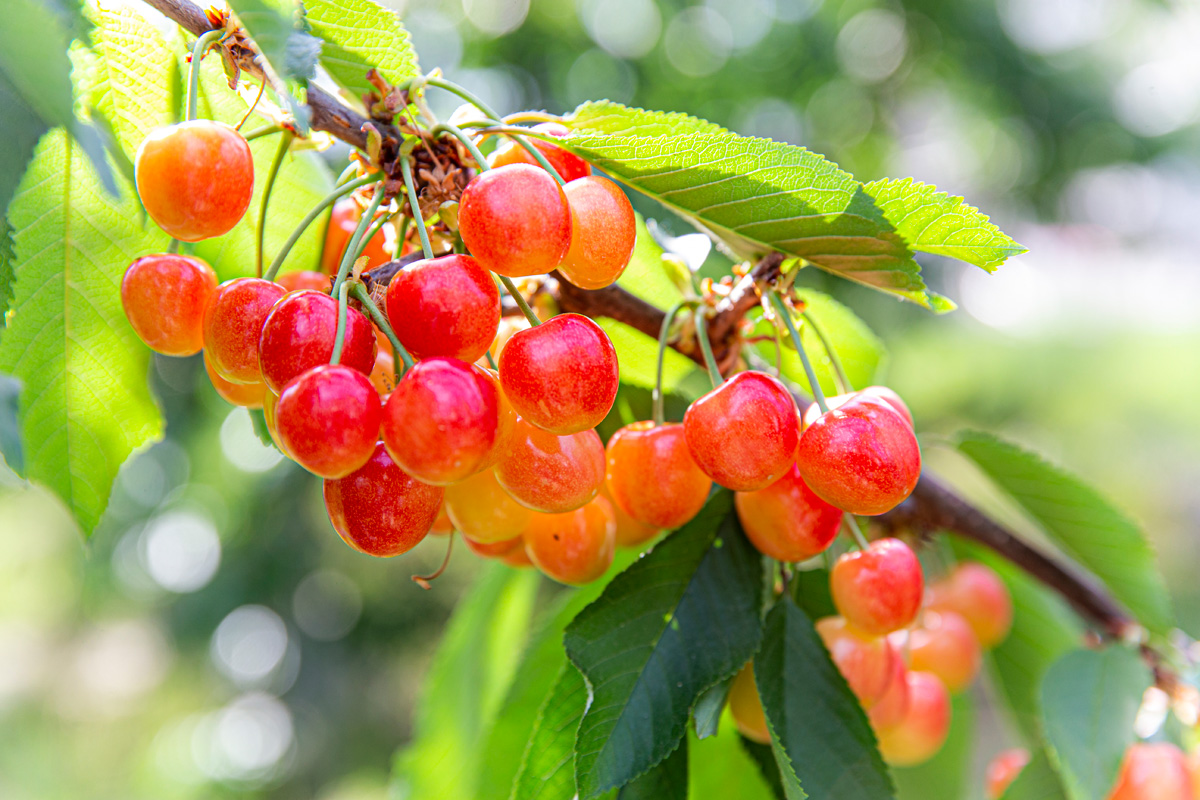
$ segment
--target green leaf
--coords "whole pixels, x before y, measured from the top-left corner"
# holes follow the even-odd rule
[[[574,755],[575,736],[586,707],[588,696],[587,685],[578,671],[568,663],[564,663],[557,678],[538,715],[515,781],[512,796],[513,800],[570,800],[575,796]]]
[[[21,382],[12,376],[0,374],[0,457],[14,473],[22,474],[24,470],[23,463],[23,454],[18,417],[19,401]]]
[[[689,734],[689,799],[694,800],[711,800],[715,798],[735,798],[739,800],[774,800],[775,796],[763,779],[758,767],[740,744],[741,739],[730,719],[721,728],[716,736],[700,740]]]
[[[1002,796],[1002,800],[1068,800],[1060,779],[1043,751],[1039,749],[1033,752],[1028,763]]]
[[[692,703],[705,689],[735,673],[755,652],[761,637],[760,608],[764,576],[760,556],[746,540],[733,513],[731,492],[716,492],[696,518],[658,544],[608,586],[602,596],[580,614],[565,631],[567,656],[583,673],[592,691],[592,702],[580,726],[576,746],[576,778],[581,800],[586,800],[610,788],[622,786],[665,758],[684,736]]]
[[[315,35],[324,40],[320,62],[335,80],[357,98],[373,90],[366,78],[367,71],[375,67],[388,82],[396,84],[420,74],[417,57],[409,36],[395,11],[368,0],[305,0],[308,21]]]
[[[714,735],[718,732],[719,723],[724,710],[733,679],[729,678],[715,684],[700,694],[695,704],[693,714],[695,731],[697,738],[704,739]]]
[[[307,134],[310,113],[303,100],[308,80],[313,77],[321,50],[321,40],[308,34],[309,27],[298,0],[230,0],[229,5],[262,54],[268,74],[273,73],[283,84],[280,100],[287,104],[301,134]]]
[[[98,177],[75,143],[59,130],[44,137],[9,209],[9,219],[14,231],[17,276],[14,312],[0,344],[0,369],[23,380],[20,415],[28,478],[48,486],[64,500],[86,536],[91,533],[105,507],[119,466],[134,450],[162,435],[162,420],[145,380],[149,353],[129,327],[120,304],[119,284],[125,269],[134,258],[166,244],[166,235],[139,228],[137,206],[126,186],[125,200],[117,202],[102,192]]]
[[[817,620],[838,614],[832,599],[828,570],[823,568],[794,571],[791,586],[792,597],[810,619]]]
[[[952,697],[951,727],[944,745],[931,759],[917,766],[905,768],[893,768],[892,775],[896,785],[898,800],[926,800],[931,797],[940,800],[964,800],[975,795],[971,791],[976,776],[972,774],[975,718],[973,699],[969,694],[959,694]]]
[[[862,708],[830,658],[808,615],[785,593],[767,615],[762,647],[754,659],[755,679],[772,734],[772,742],[788,799],[801,797],[876,800],[894,796],[894,790]]]
[[[686,736],[680,743],[679,747],[664,760],[648,771],[620,789],[616,800],[687,800],[689,787],[688,774],[688,740]]]
[[[15,257],[13,250],[12,232],[5,215],[0,215],[0,338],[2,338],[6,322],[6,316],[13,294],[16,279],[14,267]],[[3,133],[2,128],[3,123],[0,121],[0,133]],[[0,103],[4,98],[0,97]]]
[[[661,112],[629,107],[607,100],[585,102],[576,108],[562,123],[573,133],[650,137],[693,134],[697,133],[733,135],[730,131],[714,123],[679,112]]]
[[[880,180],[865,184],[864,191],[874,199],[892,225],[904,238],[911,250],[955,258],[992,272],[1008,258],[1028,251],[1004,233],[976,208],[967,204],[962,197],[955,197],[911,178]]]
[[[1062,469],[1050,464],[1037,455],[985,433],[965,432],[959,436],[958,448],[976,462],[984,472],[1025,509],[1066,553],[1094,572],[1146,627],[1159,634],[1166,634],[1174,625],[1170,600],[1151,545],[1138,527],[1093,489]]]
[[[1101,651],[1077,650],[1066,654],[1053,665],[1044,680],[1041,693],[1046,738],[1071,800],[1103,800],[1116,780],[1124,753],[1134,739],[1134,721],[1144,693],[1152,681],[1151,672],[1135,650],[1115,645]]]
[[[759,773],[768,786],[771,793],[778,800],[786,800],[787,794],[783,784],[782,776],[780,767],[776,760],[776,752],[772,745],[763,744],[749,739],[743,736],[739,736],[741,747],[757,766]],[[795,780],[794,772],[791,772],[791,778]]]

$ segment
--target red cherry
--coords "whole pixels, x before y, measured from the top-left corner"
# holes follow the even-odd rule
[[[259,343],[260,368],[265,382],[273,391],[280,392],[294,378],[307,370],[330,361],[336,339],[338,312],[338,302],[327,294],[313,291],[290,293],[274,306],[263,325]],[[370,321],[356,309],[348,308],[343,346],[340,363],[367,375],[373,370],[376,353],[376,344]]]
[[[561,148],[543,141],[531,138],[527,140],[536,147],[564,180],[569,182],[591,174],[591,167],[585,160]],[[491,157],[491,166],[498,167],[521,163],[532,165],[541,168],[536,159],[522,146],[510,141],[500,147]],[[569,132],[565,126],[555,122],[545,122],[533,126],[532,130],[544,133],[559,138],[567,136]]]
[[[227,380],[236,383],[262,383],[263,377],[259,362],[259,342],[265,321],[275,304],[286,294],[286,290],[277,283],[255,278],[238,278],[221,284],[211,298],[204,315],[204,347],[217,373]]]
[[[206,353],[203,358],[205,369],[210,381],[220,397],[230,404],[250,408],[263,408],[265,395],[268,391],[263,383],[243,384],[235,384],[225,380],[214,369]]]
[[[817,419],[801,436],[797,461],[804,480],[822,499],[850,513],[862,515],[877,515],[892,509],[911,494],[920,475],[921,459],[919,447],[911,426],[888,403],[871,396],[860,395]]]
[[[801,478],[797,467],[793,465],[785,475],[765,488],[752,492],[739,492],[735,494],[735,506],[744,531],[750,540],[760,552],[777,560],[791,562],[803,561],[825,551],[836,536],[841,526],[843,512],[817,497]]]
[[[660,530],[634,519],[614,501],[607,480],[601,484],[598,495],[607,498],[612,505],[616,526],[615,542],[618,547],[640,547],[654,538],[659,534]]]
[[[922,616],[920,622],[909,634],[909,661],[912,669],[936,674],[951,693],[957,693],[967,688],[975,678],[981,668],[982,656],[980,645],[967,621],[960,615],[952,611],[926,611]]]
[[[718,484],[737,491],[753,491],[764,488],[783,476],[794,463],[798,436],[798,416],[794,402],[787,390],[776,378],[761,372],[747,371],[734,376],[693,403],[686,413],[683,424],[688,445],[696,464]]]
[[[605,477],[605,460],[603,444],[594,430],[559,436],[531,425],[522,418],[517,416],[511,437],[503,448],[495,469],[496,477],[500,484],[515,500],[528,508],[546,513],[564,513],[583,506],[595,496]]]
[[[324,484],[324,498],[330,519],[336,531],[348,545],[368,555],[387,557],[398,555],[409,550],[424,538],[436,519],[443,499],[443,490],[420,482],[408,475],[391,460],[383,445],[378,443],[368,461],[360,469],[341,479],[327,479]]]
[[[965,563],[960,565],[946,578],[939,581],[930,587],[927,605],[933,610],[947,610],[957,612],[969,623],[982,647],[989,649],[1003,641],[1011,628],[1013,612],[1011,598],[1005,584],[994,571],[984,565],[976,563]]]
[[[205,309],[217,287],[217,276],[208,264],[197,258],[167,254],[155,254],[136,259],[126,271],[121,286],[121,300],[126,315],[136,334],[151,349],[164,355],[179,356],[193,355],[203,348],[203,321]]]
[[[570,214],[564,192],[546,171],[526,164],[515,164],[486,171],[473,178],[461,195],[458,220],[460,234],[471,253],[484,268],[511,278],[550,272],[558,266],[569,247],[571,232]]]
[[[309,290],[321,292],[325,294],[329,293],[332,285],[330,277],[323,273],[310,270],[301,270],[282,274],[277,277],[276,281],[289,292],[297,292]]]
[[[362,209],[352,197],[346,197],[335,202],[326,231],[321,263],[322,270],[329,275],[336,274],[348,243],[362,217]],[[370,267],[377,266],[388,262],[392,258],[387,249],[385,231],[381,228],[369,241],[361,254],[368,258]]]
[[[494,446],[485,461],[483,468],[490,468],[495,466],[513,434],[515,427],[517,416],[510,403],[503,391],[496,371],[476,364],[483,375],[493,386],[498,400],[497,413],[497,426]]]
[[[866,634],[883,635],[910,625],[919,611],[923,592],[923,574],[919,560],[908,545],[898,539],[886,538],[872,542],[867,549],[848,552],[839,557],[830,574],[831,593],[836,607],[849,624]]]
[[[830,654],[831,658],[864,708],[869,709],[884,697],[896,672],[896,662],[900,657],[887,638],[865,635],[847,626],[846,621],[839,617],[828,617],[818,621],[815,626]]]
[[[494,385],[483,370],[471,364],[451,358],[432,358],[420,362],[406,372],[390,395],[383,413],[382,437],[393,460],[412,476],[426,483],[443,486],[460,481],[482,469],[493,452],[497,434],[499,399]]]
[[[882,386],[869,386],[859,391],[827,397],[826,404],[832,410],[857,397],[872,397],[883,401],[899,413],[908,423],[911,428],[914,424],[911,412],[899,395],[890,388]],[[818,404],[812,402],[804,412],[803,427],[806,428],[822,415]]]
[[[893,674],[883,694],[868,710],[868,718],[874,730],[879,731],[891,728],[899,724],[907,714],[910,702],[907,676],[908,670],[901,655],[897,652],[893,662]]]
[[[1192,800],[1193,796],[1190,776],[1185,756],[1177,746],[1168,742],[1133,744],[1126,752],[1117,782],[1107,800]]]
[[[940,750],[949,732],[951,711],[949,694],[936,676],[925,672],[909,671],[907,675],[909,694],[909,709],[903,719],[895,726],[877,731],[877,738],[880,751],[886,761],[895,766],[912,766],[928,760]]]
[[[381,413],[379,397],[365,375],[346,366],[324,364],[306,371],[289,383],[280,396],[275,413],[277,428],[285,451],[302,466],[314,473],[327,478],[338,478],[348,475],[363,466],[372,455],[379,435]]]
[[[624,193],[613,181],[597,176],[589,176],[568,182],[564,188],[570,210],[572,230],[570,246],[558,269],[569,282],[584,289],[599,289],[614,283],[624,271],[632,256],[636,237],[636,222],[632,206]]]
[[[537,568],[553,580],[570,585],[586,584],[602,576],[613,562],[615,548],[615,519],[611,504],[604,497],[596,497],[585,505],[572,511],[559,514],[535,513],[523,533],[526,553]]]
[[[558,434],[569,434],[595,427],[609,412],[615,399],[620,377],[616,352],[604,331],[588,317],[571,313],[557,316],[538,326],[514,333],[500,354],[499,371],[502,388],[518,414],[534,425]]]
[[[490,544],[519,537],[532,518],[533,512],[513,500],[499,484],[493,470],[488,469],[471,476],[464,480],[446,487],[446,505],[447,511],[456,528],[465,536],[481,544]]]
[[[985,774],[986,800],[999,800],[1028,763],[1030,758],[1029,752],[1022,748],[1013,748],[1000,753],[988,764]]]
[[[752,663],[748,663],[739,671],[730,687],[728,702],[730,713],[739,732],[747,738],[760,744],[770,744],[770,733],[755,681]]]
[[[493,278],[470,256],[454,254],[412,263],[394,276],[387,287],[386,304],[388,319],[397,337],[414,358],[420,359],[437,356],[453,357],[465,361],[474,361],[484,356],[495,337],[501,316],[500,296]]]
[[[224,234],[236,225],[247,209],[253,192],[254,172],[252,153],[246,140],[230,126],[210,120],[193,120],[157,129],[143,140],[135,157],[135,180],[139,196],[148,214],[165,232],[182,241],[193,242]]]
[[[620,429],[611,437],[607,446],[607,483],[617,506],[634,518],[655,530],[679,528],[701,511],[713,484],[693,461],[687,447],[682,424],[672,423],[655,426],[652,421],[634,422]]]

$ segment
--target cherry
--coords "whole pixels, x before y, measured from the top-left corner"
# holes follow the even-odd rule
[[[484,463],[486,468],[494,468],[514,432],[517,416],[511,404],[502,389],[497,371],[477,365],[485,378],[492,384],[498,400],[497,411],[497,425],[495,443]]]
[[[406,372],[390,395],[383,412],[382,437],[390,455],[405,471],[422,482],[443,486],[460,481],[484,468],[496,444],[499,398],[494,385],[482,368],[456,359],[438,357],[422,361]]]
[[[659,534],[660,530],[635,519],[622,509],[614,500],[607,480],[602,483],[598,494],[609,500],[613,508],[616,525],[616,533],[615,538],[617,547],[639,547],[653,539]]]
[[[640,421],[623,427],[610,438],[607,447],[607,484],[616,504],[634,519],[655,529],[676,529],[692,519],[703,508],[713,483],[692,460],[681,423],[670,423],[656,426],[651,421]]]
[[[519,537],[529,523],[534,513],[512,499],[499,484],[493,470],[488,469],[478,473],[460,482],[446,487],[445,501],[447,512],[456,529],[466,537],[479,544],[491,544]]]
[[[571,224],[571,240],[569,248],[558,268],[560,272],[570,283],[585,289],[599,289],[614,283],[624,271],[632,255],[636,237],[636,222],[632,206],[624,193],[613,181],[597,176],[588,176],[568,182],[564,188],[570,210]]]
[[[321,272],[309,270],[300,270],[282,274],[277,277],[276,281],[289,292],[296,292],[308,290],[316,291],[328,294],[331,288],[331,280],[329,276]]]
[[[899,724],[907,714],[910,702],[907,676],[908,670],[900,653],[896,651],[896,657],[892,660],[893,670],[892,675],[884,692],[868,711],[868,718],[874,730],[879,731],[893,727]]]
[[[605,461],[603,444],[594,430],[559,436],[534,426],[518,416],[509,439],[502,449],[495,471],[500,485],[518,502],[528,508],[546,513],[564,513],[583,506],[595,496],[605,477]]]
[[[353,197],[345,197],[334,203],[326,232],[321,262],[322,270],[330,276],[337,273],[346,248],[362,216],[362,209]],[[386,236],[382,227],[367,243],[361,255],[369,258],[369,266],[379,266],[393,259],[386,247]]]
[[[591,174],[591,167],[585,160],[561,148],[543,141],[531,138],[527,140],[536,147],[564,180],[570,182]],[[540,167],[536,159],[523,147],[515,142],[509,141],[496,150],[491,159],[491,166],[498,167],[521,163]],[[544,133],[559,138],[567,136],[569,132],[565,126],[555,122],[545,122],[533,126],[532,130]]]
[[[193,120],[157,129],[143,140],[135,156],[135,180],[138,193],[147,213],[159,227],[176,239],[193,242],[221,235],[232,229],[243,216],[251,200],[254,181],[254,168],[251,150],[242,135],[228,125],[210,120]]]
[[[1014,748],[1000,752],[988,765],[985,774],[986,800],[999,800],[1028,763],[1030,758],[1029,752],[1022,748]]]
[[[314,291],[302,291],[289,294],[274,305],[262,328],[259,343],[260,368],[265,382],[273,391],[280,392],[294,378],[307,370],[330,361],[336,340],[338,317],[338,301],[327,294]],[[348,308],[340,363],[367,375],[371,373],[375,363],[376,345],[371,323],[356,309]]]
[[[901,658],[887,638],[865,635],[847,626],[846,621],[839,617],[827,617],[818,621],[815,627],[830,654],[831,658],[864,708],[869,709],[882,699],[896,673],[896,662]]]
[[[534,564],[528,557],[523,538],[519,536],[505,541],[488,544],[480,543],[464,536],[464,540],[470,550],[481,557],[498,559],[509,566],[519,568],[530,567]]]
[[[739,732],[748,739],[761,744],[770,744],[770,733],[755,681],[752,663],[747,663],[738,673],[731,684],[728,696],[729,711]]]
[[[962,616],[952,611],[937,611],[927,610],[922,616],[920,622],[909,634],[909,662],[912,669],[936,674],[951,693],[957,693],[969,686],[979,672],[982,660],[982,652],[978,641],[970,626]]]
[[[542,169],[525,164],[514,164],[486,171],[473,178],[461,195],[458,220],[460,234],[471,253],[484,268],[511,278],[550,272],[558,266],[570,245],[571,221],[565,194],[549,174]]]
[[[825,551],[836,536],[842,523],[843,512],[817,497],[801,478],[798,469],[794,464],[783,477],[764,488],[753,492],[739,492],[735,494],[735,506],[744,531],[750,540],[760,552],[777,560],[791,562],[803,561]]]
[[[263,377],[259,362],[259,342],[264,323],[272,308],[287,292],[277,283],[255,278],[237,278],[219,285],[205,311],[203,327],[205,349],[216,372],[228,381],[236,383],[262,383]]]
[[[348,545],[368,555],[387,557],[398,555],[409,550],[423,539],[436,519],[443,499],[443,490],[420,482],[408,475],[392,461],[382,443],[378,443],[368,461],[358,470],[343,478],[325,480],[324,497],[328,513],[335,529]]]
[[[877,730],[878,748],[886,761],[895,766],[912,766],[926,761],[940,750],[949,732],[951,711],[949,694],[938,678],[930,673],[910,671],[906,675],[909,694],[909,708],[903,719],[894,726]]]
[[[167,254],[147,255],[134,261],[126,271],[121,284],[121,300],[126,315],[137,336],[154,351],[170,356],[190,356],[203,348],[203,321],[205,309],[217,287],[217,276],[209,265],[197,258]]]
[[[414,358],[421,359],[436,356],[445,356],[471,362],[483,357],[496,336],[501,315],[500,296],[493,278],[471,256],[453,254],[415,262],[396,274],[387,286],[386,303],[388,319],[397,337]]]
[[[523,532],[526,553],[535,566],[546,575],[554,580],[567,585],[582,585],[597,579],[605,573],[613,561],[615,549],[615,517],[610,502],[602,497],[595,497],[585,505],[572,511],[559,514],[535,513]]]
[[[501,317],[495,337],[489,349],[492,359],[498,364],[501,352],[513,335],[519,331],[530,328],[529,322],[522,316]],[[482,359],[481,367],[488,363],[486,359]]]
[[[235,384],[225,380],[214,369],[206,353],[203,358],[206,372],[214,388],[220,397],[232,405],[250,408],[263,408],[267,389],[263,383],[241,384]]]
[[[378,396],[365,375],[344,365],[323,364],[306,371],[289,383],[281,394],[274,414],[280,439],[287,454],[309,471],[326,478],[341,478],[362,467],[372,456],[379,433],[381,413]]]
[[[389,352],[381,349],[377,352],[373,367],[368,377],[373,386],[382,398],[387,396],[395,387],[395,357]]]
[[[997,574],[987,566],[977,563],[965,563],[960,565],[947,577],[937,582],[930,587],[927,605],[934,610],[950,610],[958,613],[969,623],[982,647],[989,649],[1003,641],[1011,628],[1013,612],[1011,598],[1006,586]]]
[[[263,404],[262,408],[266,426],[273,442],[280,452],[286,456],[290,457],[279,436],[276,415],[278,404],[279,396],[272,392],[263,385]]]
[[[429,532],[431,535],[444,536],[451,534],[455,529],[446,509],[444,500],[438,514]]]
[[[867,549],[848,552],[839,557],[830,574],[831,593],[835,606],[850,625],[867,634],[882,635],[906,627],[913,622],[920,608],[923,589],[923,574],[919,560],[908,545],[898,539],[886,538],[873,541]]]
[[[920,475],[921,459],[918,443],[909,423],[885,401],[873,396],[860,394],[820,417],[805,429],[800,439],[798,462],[803,478],[816,494],[833,505],[853,514],[876,515],[892,509],[910,495]]]
[[[616,352],[606,333],[591,319],[581,314],[560,314],[541,325],[514,333],[503,348],[498,362],[502,389],[518,414],[532,424],[552,432],[565,435],[593,428],[607,415],[615,399],[620,377]]]
[[[798,415],[792,397],[778,380],[762,372],[746,371],[734,376],[693,403],[686,413],[683,423],[688,446],[697,465],[718,484],[737,491],[753,491],[764,488],[783,476],[795,460],[798,432]]]
[[[888,387],[880,386],[869,386],[859,391],[827,397],[826,404],[831,410],[839,407],[855,397],[871,397],[882,400],[903,416],[911,428],[913,425],[913,418],[910,410],[898,394]],[[812,402],[805,411],[802,426],[806,428],[822,415],[818,404]]]
[[[1108,800],[1193,800],[1191,780],[1185,757],[1181,750],[1173,744],[1164,742],[1145,744],[1133,744],[1126,752],[1118,778]]]

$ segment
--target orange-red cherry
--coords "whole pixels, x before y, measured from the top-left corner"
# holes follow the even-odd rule
[[[315,291],[303,291],[288,294],[274,306],[264,323],[259,342],[260,368],[265,382],[273,391],[280,392],[295,377],[316,366],[329,363],[335,345],[338,320],[338,301],[327,294]],[[371,324],[363,314],[354,308],[348,308],[340,364],[356,370],[367,376],[373,371],[376,355],[376,343]]]
[[[254,278],[238,278],[221,284],[214,293],[206,309],[204,319],[204,346],[215,371],[228,381],[236,383],[255,383],[264,381],[259,361],[259,343],[265,321],[276,303],[287,293],[278,283]]]
[[[827,406],[831,409],[837,408],[856,397],[864,396],[882,400],[899,413],[908,423],[911,428],[914,424],[912,414],[908,407],[896,392],[888,387],[875,385],[854,392],[826,397]],[[812,424],[822,413],[818,404],[812,402],[805,411],[803,421],[804,428]]]
[[[456,529],[465,536],[480,544],[491,544],[519,537],[531,520],[534,512],[513,500],[497,481],[493,470],[488,469],[447,487],[445,498],[447,512]]]
[[[820,499],[804,482],[794,464],[783,477],[763,489],[752,492],[739,492],[735,494],[735,506],[744,531],[750,540],[760,552],[777,560],[791,562],[803,561],[825,551],[836,536],[841,525],[843,512]]]
[[[747,738],[760,744],[770,744],[770,734],[764,711],[755,681],[752,663],[748,663],[738,673],[731,684],[728,696],[729,710],[739,732]]]
[[[509,277],[519,277],[550,272],[558,266],[570,245],[571,229],[570,215],[565,193],[545,170],[525,164],[514,164],[489,170],[474,177],[461,194],[459,212],[459,231],[468,249],[484,268]]]
[[[884,693],[867,711],[869,720],[874,730],[881,731],[898,725],[907,714],[909,706],[909,687],[907,677],[908,669],[898,648],[893,645],[896,655],[893,661],[893,673]]]
[[[284,450],[299,464],[315,474],[328,478],[344,477],[363,466],[372,455],[379,435],[381,413],[378,395],[365,375],[346,366],[324,364],[306,371],[289,383],[281,394],[275,410],[276,425]]]
[[[607,499],[597,496],[580,508],[561,514],[535,513],[523,532],[526,553],[537,568],[553,580],[569,585],[581,585],[591,582],[604,574],[613,561],[615,549],[615,517],[611,505]]]
[[[969,623],[981,646],[986,649],[992,648],[1005,639],[1011,627],[1013,614],[1011,597],[1004,583],[994,571],[985,565],[974,562],[959,564],[949,576],[936,582],[930,587],[926,603],[931,609],[956,611]]]
[[[197,258],[168,254],[147,255],[134,261],[126,271],[121,284],[121,300],[126,315],[137,336],[154,351],[171,356],[188,356],[199,352],[203,346],[203,320],[206,307],[217,287],[217,276],[208,264]]]
[[[910,671],[907,675],[909,695],[909,708],[904,717],[897,725],[876,731],[880,751],[886,761],[895,766],[912,766],[928,760],[940,750],[948,735],[951,717],[950,698],[948,692],[937,677],[929,673]]]
[[[227,381],[218,374],[213,367],[206,353],[203,358],[206,372],[214,388],[220,397],[232,405],[250,408],[264,408],[265,396],[268,391],[263,383],[237,384]]]
[[[588,176],[568,182],[564,187],[571,214],[571,241],[568,251],[557,269],[570,283],[585,289],[599,289],[614,283],[624,271],[632,255],[636,237],[636,223],[632,206],[623,191],[612,181],[599,176]]]
[[[949,610],[942,611],[926,610],[919,622],[909,633],[908,646],[909,664],[912,669],[936,674],[951,693],[957,693],[967,688],[978,674],[982,661],[982,652],[978,641],[971,627],[961,615]]]
[[[883,697],[896,673],[896,662],[900,657],[897,651],[885,637],[870,636],[847,626],[845,620],[839,617],[828,617],[818,621],[815,626],[833,661],[864,708],[869,709]]]
[[[656,426],[651,421],[640,421],[623,427],[610,438],[607,447],[607,484],[616,505],[636,520],[654,529],[673,530],[691,520],[702,508],[712,487],[712,480],[700,470],[691,457],[681,424],[671,423]]]
[[[898,539],[886,538],[873,541],[867,549],[848,552],[839,557],[830,574],[831,595],[838,610],[850,625],[867,634],[882,635],[904,628],[913,622],[920,608],[923,591],[923,574],[919,560],[908,545]]]
[[[527,140],[536,147],[567,183],[591,174],[591,167],[585,160],[555,145],[539,140],[531,138]],[[537,160],[521,145],[510,141],[501,146],[491,158],[491,166],[498,167],[522,163],[541,168]],[[546,122],[533,126],[532,130],[560,138],[568,135],[568,129],[560,123]]]
[[[1126,751],[1118,779],[1107,800],[1194,800],[1191,781],[1185,756],[1177,746],[1168,742],[1134,744]]]
[[[326,231],[321,264],[322,270],[330,276],[337,273],[346,248],[362,216],[362,210],[357,201],[350,197],[346,197],[335,202]],[[391,255],[387,250],[385,233],[382,227],[367,243],[361,255],[369,259],[368,267],[378,266],[391,260]]]
[[[601,485],[598,494],[609,500],[613,508],[616,525],[616,532],[615,539],[617,547],[640,547],[653,539],[659,534],[660,530],[635,519],[622,509],[614,500],[607,479]]]
[[[1000,800],[1009,787],[1028,763],[1030,758],[1029,752],[1023,748],[1014,748],[1001,752],[989,762],[985,772],[985,795],[988,800]]]
[[[596,495],[605,478],[605,458],[603,444],[594,429],[566,435],[557,435],[536,427],[518,416],[511,435],[503,447],[495,472],[500,485],[517,501],[528,508],[546,513],[564,513],[583,506]]]
[[[419,261],[407,266],[391,279],[386,290],[386,307],[389,321],[397,337],[414,358],[420,359],[437,356],[445,356],[473,362],[486,353],[496,336],[501,314],[500,296],[493,278],[471,256],[452,254],[437,258]]]

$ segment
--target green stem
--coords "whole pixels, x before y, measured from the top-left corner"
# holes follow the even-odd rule
[[[791,316],[790,312],[777,292],[770,293],[771,300],[788,331],[806,374],[815,400],[822,413],[826,413],[830,410],[814,370],[809,360]]]
[[[665,315],[660,331],[658,346],[655,387],[652,396],[653,421],[655,426],[661,426],[664,422],[664,417],[662,384],[665,352],[667,348],[671,326],[674,319],[680,310],[686,306],[693,305],[695,301],[681,300],[671,307]]]
[[[167,247],[166,252],[173,255],[179,253],[181,243],[179,239],[172,238],[170,242]]]
[[[833,367],[835,380],[840,393],[845,394],[853,390],[853,386],[846,373],[838,355],[831,342],[825,335],[812,316],[806,311],[801,315],[817,336],[826,352]]]
[[[351,271],[352,266],[363,250],[365,243],[363,236],[372,221],[385,193],[385,184],[380,183],[368,207],[363,213],[349,241],[345,252],[340,263],[339,269],[331,290],[331,294],[336,293],[340,288],[341,284],[345,282]]]
[[[274,183],[285,156],[295,135],[291,131],[287,131],[281,138],[264,184],[260,205],[255,254],[256,275],[261,278],[263,274],[265,227],[266,226],[268,206]]]
[[[255,139],[282,131],[284,129],[276,125],[268,125],[256,129],[242,136],[247,141],[251,141]]]
[[[541,323],[536,314],[525,299],[517,289],[510,278],[499,274],[498,277],[508,293],[514,300],[527,319],[534,328]]]
[[[869,549],[869,543],[866,539],[854,515],[848,513],[844,513],[843,519],[854,540],[860,549],[865,550]]]
[[[492,370],[498,371],[498,367],[496,362],[489,348],[489,350],[485,353],[488,363]]]
[[[342,354],[347,323],[347,313],[349,282],[342,282],[338,292],[338,314],[335,340],[330,362],[333,366],[339,364]]]
[[[451,134],[463,144],[471,154],[481,172],[490,169],[490,165],[474,143],[467,134],[458,127],[448,123],[440,123],[434,127],[432,132],[435,136],[440,132],[446,132]]]
[[[412,172],[412,168],[408,158],[408,153],[403,153],[399,160],[406,191],[414,221],[418,223],[418,232],[421,242],[424,255],[427,260],[434,257],[424,219],[421,212]]]
[[[364,235],[362,239],[362,243],[360,249],[364,251],[371,241],[379,232],[391,217],[391,213],[384,213],[374,222]]]
[[[405,369],[413,368],[415,362],[411,356],[398,339],[387,318],[374,303],[364,285],[358,282],[353,282],[351,288],[352,293],[362,304],[374,322],[384,333],[391,343],[395,354],[399,356]],[[398,367],[396,372],[397,382],[404,371]]]
[[[346,166],[335,181],[335,186],[342,186],[347,181],[357,172],[359,166],[356,162],[352,161]]]
[[[200,71],[200,63],[206,51],[213,41],[221,37],[224,33],[224,29],[215,29],[207,32],[200,36],[195,43],[192,52],[191,62],[189,66],[189,79],[187,99],[185,109],[185,119],[191,121],[196,119],[199,75]]]
[[[709,339],[707,329],[708,321],[703,308],[696,311],[695,322],[698,340],[713,388],[719,387],[724,381],[716,362]]]
[[[375,174],[360,178],[337,187],[318,203],[301,221],[279,252],[264,276],[268,280],[274,280],[291,249],[304,233],[310,224],[340,197],[349,193],[360,186],[366,185],[380,179],[381,175]]]

